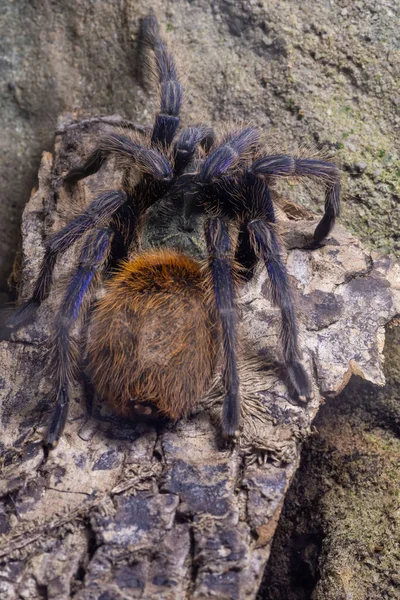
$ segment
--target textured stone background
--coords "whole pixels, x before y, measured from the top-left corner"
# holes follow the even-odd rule
[[[320,143],[337,150],[337,158],[346,172],[346,198],[343,220],[377,247],[398,252],[400,175],[398,161],[400,149],[399,134],[400,17],[398,0],[314,0],[298,3],[290,0],[260,1],[154,0],[151,4],[175,48],[184,47],[187,97],[186,116],[214,121],[243,118],[252,121],[270,131],[277,131],[283,146]],[[137,69],[137,45],[135,39],[139,18],[148,12],[148,3],[143,0],[77,0],[71,3],[60,0],[0,0],[0,153],[0,290],[4,292],[17,244],[21,212],[36,181],[41,151],[51,150],[57,115],[76,105],[98,115],[116,113],[144,122],[150,121],[154,106],[140,85]]]

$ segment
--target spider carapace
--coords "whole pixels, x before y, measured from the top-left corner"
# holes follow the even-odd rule
[[[65,185],[72,185],[99,170],[108,157],[113,156],[124,173],[122,189],[106,191],[93,200],[86,210],[50,238],[32,296],[13,316],[12,323],[16,328],[26,322],[51,291],[53,270],[60,255],[83,237],[80,255],[55,319],[55,406],[46,439],[48,446],[54,446],[62,433],[67,418],[70,390],[80,359],[71,329],[83,309],[84,299],[106,274],[105,295],[94,303],[87,335],[85,371],[98,397],[108,401],[119,415],[134,418],[135,414],[151,412],[175,420],[188,413],[209,388],[219,360],[225,393],[222,412],[222,430],[227,437],[237,435],[240,415],[237,355],[235,294],[242,277],[250,278],[258,261],[263,261],[269,275],[273,302],[280,308],[282,320],[281,335],[284,364],[291,387],[303,400],[312,397],[312,386],[300,359],[296,319],[289,282],[276,231],[274,210],[270,189],[274,178],[310,177],[322,181],[325,192],[325,212],[314,233],[314,245],[319,245],[332,228],[339,211],[340,173],[335,164],[311,158],[296,158],[283,154],[268,154],[263,147],[258,130],[250,127],[234,130],[218,139],[211,128],[201,125],[180,128],[182,92],[174,61],[160,35],[156,17],[150,15],[142,21],[142,39],[154,56],[154,71],[158,82],[160,105],[152,129],[135,131],[127,122],[104,135],[84,163],[71,169],[64,178]]]

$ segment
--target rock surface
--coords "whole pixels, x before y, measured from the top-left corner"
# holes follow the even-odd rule
[[[322,406],[314,422],[318,435],[311,436],[303,446],[301,463],[288,493],[259,595],[258,600],[357,600],[395,600],[400,597],[399,563],[400,515],[399,510],[400,432],[400,327],[388,327],[384,352],[386,387],[379,389],[355,377],[340,395]]]
[[[66,431],[57,448],[46,457],[41,442],[51,408],[51,373],[44,372],[57,293],[43,304],[34,323],[0,346],[2,471],[0,517],[2,574],[0,593],[8,598],[95,599],[141,598],[250,599],[256,596],[286,492],[298,465],[301,442],[309,435],[312,421],[321,402],[320,389],[325,396],[340,393],[353,372],[378,385],[383,384],[382,357],[385,324],[400,312],[400,269],[395,263],[363,248],[355,238],[338,225],[323,248],[312,252],[304,249],[316,221],[285,220],[282,226],[289,250],[287,264],[295,293],[306,366],[314,376],[315,399],[307,405],[298,405],[289,396],[277,366],[279,358],[279,312],[270,305],[264,270],[240,292],[241,319],[240,336],[244,355],[242,364],[243,430],[235,447],[222,447],[217,430],[220,403],[217,392],[201,403],[196,414],[186,421],[158,428],[150,425],[112,423],[112,416],[101,413],[88,421],[82,388],[76,387]],[[98,192],[115,185],[119,176],[110,165],[71,190],[59,186],[60,176],[83,157],[105,126],[97,124],[68,130],[58,136],[54,156],[45,152],[39,174],[39,185],[23,213],[21,269],[14,274],[22,297],[28,297],[43,254],[45,240]],[[62,290],[73,265],[76,249],[62,259],[56,272],[54,291]],[[58,125],[60,131],[79,115],[67,115]]]

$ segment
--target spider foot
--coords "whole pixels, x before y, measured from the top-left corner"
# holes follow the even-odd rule
[[[50,449],[54,449],[56,446],[63,432],[65,426],[68,413],[69,403],[69,398],[67,388],[63,385],[59,391],[57,397],[56,406],[54,410],[46,437],[45,444]]]
[[[239,437],[239,424],[240,416],[239,399],[237,393],[228,393],[225,398],[223,407],[222,416],[222,426],[223,434],[224,438],[228,440],[232,440]]]
[[[298,362],[294,362],[287,365],[287,372],[289,380],[290,386],[296,394],[301,402],[306,402],[314,398],[311,382],[303,366]]]

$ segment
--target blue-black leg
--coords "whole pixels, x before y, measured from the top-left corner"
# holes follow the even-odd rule
[[[325,211],[321,220],[314,231],[314,242],[318,246],[329,233],[335,224],[336,218],[339,214],[340,210],[340,171],[337,166],[332,163],[313,159],[296,159],[295,163],[296,175],[311,177],[322,179],[326,182],[325,203]]]
[[[175,150],[174,171],[176,175],[180,175],[182,173],[193,157],[196,148],[199,144],[208,152],[213,144],[215,139],[214,133],[212,129],[204,126],[199,126],[195,127],[189,127],[181,132],[175,144]]]
[[[235,260],[242,268],[241,274],[243,278],[250,282],[254,274],[254,269],[258,261],[258,258],[251,243],[247,223],[243,222],[240,226],[238,238],[235,255]]]
[[[30,321],[38,306],[47,298],[52,282],[53,272],[58,256],[64,252],[90,229],[97,227],[103,224],[107,224],[115,213],[129,200],[126,193],[122,191],[109,191],[103,193],[94,200],[83,213],[64,227],[50,238],[42,262],[38,278],[37,278],[31,298],[15,311],[8,321],[8,325],[13,328],[17,328]]]
[[[241,189],[242,187],[243,203],[241,207],[241,212],[247,221],[258,218],[265,220],[271,223],[275,223],[276,220],[274,208],[267,180],[256,176],[251,173],[246,173],[240,181]]]
[[[115,154],[121,158],[126,158],[131,160],[132,164],[136,165],[141,172],[145,174],[151,175],[154,179],[162,181],[170,180],[173,174],[171,165],[167,159],[162,153],[136,142],[130,138],[122,134],[116,133],[110,133],[102,139],[98,147],[90,155],[83,165],[72,168],[64,178],[65,182],[73,183],[86,177],[98,171],[104,162],[110,154]]]
[[[295,176],[312,177],[323,180],[326,186],[325,199],[325,212],[314,233],[314,241],[317,246],[330,232],[340,211],[340,171],[336,165],[329,162],[312,159],[298,159],[285,155],[271,155],[259,159],[252,164],[249,170],[252,174],[262,176]]]
[[[205,230],[209,260],[217,311],[222,327],[222,336],[224,351],[224,358],[223,381],[226,393],[223,406],[222,423],[224,433],[228,436],[237,436],[240,418],[239,383],[236,354],[236,318],[235,295],[233,278],[232,253],[227,224],[223,218],[218,217],[207,220]]]
[[[236,132],[231,135],[219,145],[216,149],[212,151],[202,165],[199,175],[199,181],[202,183],[211,183],[213,179],[218,178],[231,168],[235,166],[243,155],[257,145],[260,137],[258,130],[251,128],[247,128],[239,132]]]
[[[64,182],[73,183],[89,176],[98,172],[105,161],[107,157],[107,153],[104,153],[101,148],[97,148],[91,152],[91,153],[82,165],[79,165],[71,169],[64,177]]]
[[[284,361],[291,386],[303,401],[312,397],[312,387],[309,378],[300,362],[300,353],[298,345],[298,331],[291,291],[285,266],[281,257],[278,239],[273,224],[257,219],[249,222],[248,227],[252,244],[255,252],[259,259],[264,261],[271,283],[272,297],[274,304],[280,308],[282,321],[281,337]]]
[[[62,301],[55,322],[56,327],[54,364],[56,371],[56,403],[46,438],[47,445],[51,448],[55,446],[63,431],[68,413],[70,382],[74,375],[77,366],[78,356],[77,348],[71,341],[70,331],[79,314],[85,296],[96,273],[102,266],[107,258],[113,233],[111,229],[101,229],[90,234],[83,245],[79,259],[79,263]]]
[[[276,223],[275,214],[272,200],[266,179],[257,176],[247,172],[239,181],[237,188],[233,190],[227,199],[232,206],[238,205],[236,209],[237,213],[241,220],[240,228],[235,256],[235,260],[243,267],[243,274],[248,280],[252,278],[255,265],[259,261],[250,238],[250,233],[248,227],[249,221],[256,219],[262,219],[270,223]],[[242,200],[238,203],[238,198]]]
[[[155,57],[156,69],[160,87],[160,111],[156,118],[152,134],[152,143],[167,146],[171,145],[174,137],[179,125],[179,115],[182,102],[182,87],[178,79],[174,60],[162,38],[161,40],[157,19],[152,14],[143,19],[142,25],[142,39],[146,43],[153,49]]]
[[[316,228],[314,232],[314,240],[316,245],[319,245],[332,229],[335,223],[336,218],[339,214],[340,208],[340,183],[337,182],[327,188],[325,198],[325,211],[323,216]]]

